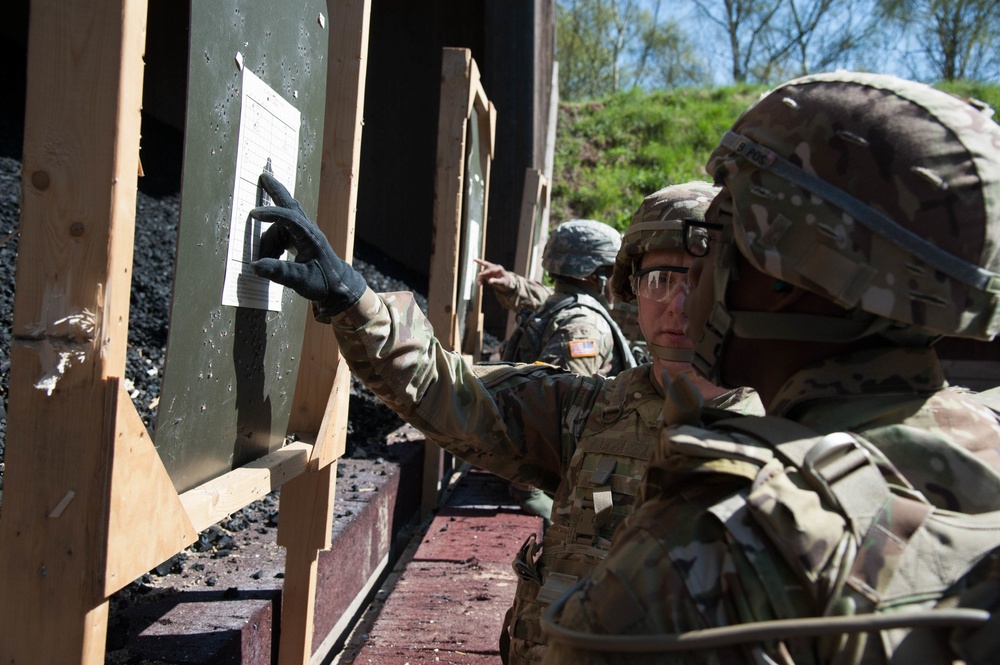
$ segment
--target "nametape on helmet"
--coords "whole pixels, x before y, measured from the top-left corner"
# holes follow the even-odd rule
[[[597,346],[595,340],[589,339],[587,340],[573,340],[569,342],[569,354],[571,358],[597,357]]]

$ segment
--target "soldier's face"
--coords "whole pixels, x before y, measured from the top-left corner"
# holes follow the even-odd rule
[[[689,268],[695,259],[682,250],[658,250],[644,254],[638,274],[649,271],[648,276],[654,282],[638,289],[638,321],[644,338],[651,343],[670,348],[689,349],[693,346],[684,331],[687,318],[684,312],[684,305],[688,290],[686,275],[680,272],[664,270],[659,272],[655,268]],[[690,363],[672,363],[682,367],[676,368],[683,371]]]

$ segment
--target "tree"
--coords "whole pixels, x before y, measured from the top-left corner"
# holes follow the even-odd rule
[[[915,50],[926,58],[926,68],[921,68],[915,60],[910,59],[909,74],[915,78],[929,78],[948,81],[995,78],[1000,71],[1000,58],[997,51],[1000,46],[1000,6],[995,0],[880,0],[880,14],[886,21],[899,27],[917,45]]]
[[[773,59],[781,63],[777,68],[788,70],[785,78],[804,75],[812,72],[825,71],[844,64],[846,59],[870,44],[877,24],[869,19],[871,13],[866,11],[866,2],[835,0],[785,0],[776,17],[777,31],[781,37],[778,48],[774,52]]]
[[[727,39],[731,56],[731,74],[734,82],[743,83],[747,81],[753,64],[759,59],[759,46],[764,43],[763,39],[772,31],[771,19],[778,8],[780,0],[694,0],[701,13],[709,20],[721,28]]]
[[[558,4],[556,47],[556,57],[560,64],[560,98],[569,101],[605,96],[614,92],[631,87],[663,87],[707,83],[710,79],[708,68],[697,59],[691,39],[675,21],[660,20],[661,0],[563,0]]]
[[[869,42],[875,24],[868,19],[865,11],[859,11],[868,0],[692,0],[703,16],[716,25],[729,43],[731,74],[734,82],[743,83],[749,81],[772,82],[827,69],[842,63]]]
[[[569,0],[558,4],[557,12],[556,57],[560,64],[560,99],[574,100],[605,95],[614,90],[615,56],[605,38],[607,24],[610,20],[608,8],[603,0]]]
[[[646,89],[669,89],[680,86],[707,85],[711,83],[711,72],[709,67],[699,55],[689,34],[674,20],[661,20],[660,15],[663,0],[655,0],[647,19],[640,23],[640,32],[635,45],[630,51],[632,67],[631,86]]]

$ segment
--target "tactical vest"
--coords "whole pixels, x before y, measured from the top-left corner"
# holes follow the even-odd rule
[[[546,529],[542,544],[537,543],[533,534],[525,541],[514,560],[513,567],[519,578],[513,607],[508,611],[500,641],[502,655],[509,657],[504,662],[514,664],[539,663],[543,657],[547,640],[541,628],[540,618],[547,606],[591,572],[607,555],[615,530],[633,510],[637,492],[658,439],[663,399],[650,380],[648,365],[621,373],[606,383],[577,438],[578,442],[563,483],[555,497],[552,513],[553,524]],[[741,388],[716,398],[711,404],[733,408],[746,403],[760,406],[752,392]],[[736,412],[708,406],[703,412],[708,420],[734,417]]]
[[[541,311],[524,310],[518,314],[518,324],[510,336],[504,343],[502,359],[509,362],[533,362],[538,359],[547,340],[554,334],[554,325],[557,313],[570,307],[584,307],[599,314],[609,324],[614,340],[614,353],[622,370],[638,366],[636,359],[621,329],[604,306],[596,299],[586,294],[571,294],[558,301],[546,304]]]
[[[816,643],[815,662],[848,665],[891,662],[934,665],[960,659],[972,665],[996,662],[1000,641],[996,628],[962,628],[910,631],[905,611],[920,611],[923,618],[936,611],[993,611],[1000,611],[1000,510],[970,514],[934,507],[877,448],[858,435],[840,432],[823,435],[783,418],[761,417],[718,421],[711,430],[687,426],[672,429],[669,450],[714,466],[721,472],[750,479],[744,489],[706,507],[705,515],[714,515],[725,527],[731,547],[755,553],[755,558],[777,557],[789,566],[801,595],[796,599],[779,583],[766,588],[771,608],[783,607],[793,615],[779,618],[802,620],[797,635],[829,635]],[[697,640],[712,640],[725,633],[728,642],[716,642],[712,648],[726,649],[742,644],[759,654],[760,642],[743,638],[767,625],[766,621],[698,631],[699,635],[688,641],[687,648],[704,648]],[[933,455],[948,443],[945,439],[913,432],[912,455]],[[839,640],[834,619],[863,617],[864,630]],[[983,492],[998,493],[998,480],[993,470],[970,459],[968,468],[983,475]],[[643,651],[677,650],[678,634],[647,641]],[[671,486],[646,490],[670,500]],[[748,515],[759,528],[747,529],[738,515]],[[892,629],[877,630],[883,620],[897,623]],[[581,639],[600,643],[600,637],[581,633]],[[814,607],[823,608],[818,621],[809,611]],[[941,619],[945,626],[968,619]],[[657,458],[649,466],[656,469],[662,460]]]
[[[546,639],[539,624],[540,615],[549,604],[594,568],[606,556],[614,530],[631,511],[635,495],[658,436],[662,398],[649,380],[649,368],[645,366],[622,373],[607,383],[583,427],[564,482],[555,497],[552,515],[553,524],[546,529],[542,547],[532,535],[522,546],[512,565],[519,578],[513,606],[509,612],[501,639],[501,653],[509,652],[509,664],[519,664],[541,662]]]

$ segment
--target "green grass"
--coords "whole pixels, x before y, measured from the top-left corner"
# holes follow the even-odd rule
[[[738,116],[766,88],[745,86],[713,89],[684,89],[646,93],[635,91],[596,101],[561,105],[557,135],[551,218],[555,224],[572,218],[593,218],[612,224],[623,231],[644,196],[667,185],[696,179],[707,180],[703,165],[724,131],[729,128]]]
[[[703,167],[719,139],[745,109],[765,91],[767,87],[743,85],[718,88],[681,89],[647,93],[636,91],[618,94],[602,100],[560,105],[553,178],[551,220],[553,225],[574,218],[591,218],[606,222],[624,231],[643,197],[667,185],[698,179],[710,180]],[[937,86],[962,97],[974,97],[1000,111],[1000,85],[969,82],[961,82]]]

